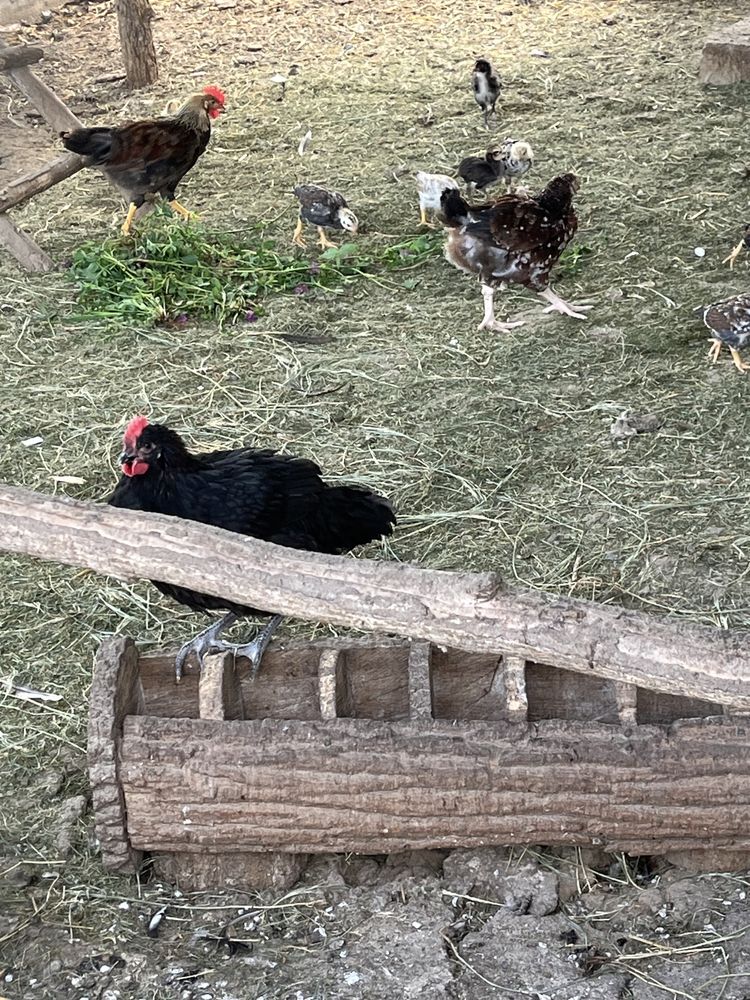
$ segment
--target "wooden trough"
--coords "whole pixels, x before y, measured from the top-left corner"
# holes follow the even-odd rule
[[[242,605],[409,639],[334,640],[272,644],[254,682],[243,664],[210,657],[200,680],[194,672],[176,687],[173,656],[140,656],[132,640],[118,637],[102,644],[91,690],[89,741],[90,775],[104,864],[132,870],[147,851],[160,870],[187,885],[280,884],[293,881],[307,854],[318,852],[392,852],[415,848],[527,844],[589,845],[636,854],[692,855],[691,865],[723,869],[747,866],[750,848],[750,634],[661,618],[618,607],[517,588],[495,574],[440,571],[403,563],[329,556],[289,549],[192,521],[49,496],[0,484],[0,549],[128,578],[150,578],[224,597]]]
[[[658,692],[519,659],[381,637],[272,644],[254,681],[244,661],[212,656],[199,680],[197,670],[175,685],[173,656],[140,656],[132,639],[107,640],[97,656],[90,702],[89,757],[98,838],[107,867],[131,870],[148,851],[160,873],[188,887],[291,885],[309,854],[332,851],[377,854],[419,848],[527,844],[597,845],[605,850],[642,854],[690,854],[695,867],[735,867],[750,848],[750,720],[728,717],[718,704]]]

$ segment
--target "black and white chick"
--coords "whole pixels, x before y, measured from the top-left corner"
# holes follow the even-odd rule
[[[729,255],[721,263],[729,263],[730,269],[733,269],[734,263],[737,258],[743,250],[750,250],[750,224],[746,224],[744,227],[742,240],[737,244]]]
[[[472,82],[474,97],[483,113],[485,127],[489,129],[489,117],[495,114],[495,107],[501,91],[502,85],[498,75],[494,70],[490,62],[485,59],[477,59],[472,75]]]
[[[441,209],[441,196],[444,191],[450,189],[459,189],[456,181],[447,175],[439,174],[433,174],[417,170],[415,177],[418,191],[421,223],[428,226],[433,225],[428,221],[427,212],[439,213]]]
[[[508,190],[512,190],[513,181],[526,174],[533,167],[534,153],[529,143],[525,141],[508,139],[503,145],[503,156],[500,161],[501,167],[501,177],[505,180]]]
[[[711,333],[712,345],[708,355],[713,362],[717,362],[723,346],[727,345],[735,366],[743,375],[750,367],[750,365],[742,360],[739,351],[750,344],[750,293],[743,293],[710,305],[698,307],[697,312],[701,312],[704,323]]]
[[[300,203],[299,216],[292,240],[293,244],[305,248],[306,244],[302,236],[303,222],[317,226],[321,248],[335,247],[337,245],[326,238],[325,228],[337,229],[356,234],[359,224],[356,215],[349,209],[346,199],[338,192],[333,192],[316,185],[300,185],[294,188],[294,194]]]
[[[483,157],[477,156],[467,156],[459,164],[457,170],[459,177],[467,184],[469,191],[482,190],[500,181],[504,173],[504,160],[505,152],[503,147],[489,149]]]

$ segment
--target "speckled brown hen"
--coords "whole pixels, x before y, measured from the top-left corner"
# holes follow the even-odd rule
[[[571,200],[579,185],[577,177],[569,173],[554,178],[537,196],[509,194],[484,205],[469,205],[456,190],[445,191],[440,198],[444,220],[449,229],[445,256],[454,266],[480,278],[485,307],[484,317],[479,327],[503,332],[521,324],[497,322],[494,313],[494,293],[501,283],[520,284],[540,294],[549,304],[545,311],[555,310],[565,315],[585,320],[585,315],[556,295],[549,286],[550,272],[577,230],[577,219]]]
[[[750,365],[742,360],[739,351],[750,344],[750,293],[745,293],[705,306],[699,307],[698,311],[702,314],[703,321],[711,333],[713,343],[708,356],[714,362],[718,361],[723,344],[728,347],[735,366],[741,373],[745,374]]]

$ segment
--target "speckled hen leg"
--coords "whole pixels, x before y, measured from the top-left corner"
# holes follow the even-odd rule
[[[730,269],[733,269],[735,261],[743,249],[745,243],[744,238],[721,263],[729,263]]]
[[[292,239],[292,243],[305,249],[307,245],[302,236],[303,224],[301,217],[300,217],[295,228]]]
[[[545,312],[556,311],[564,315],[584,320],[587,318],[584,312],[576,312],[574,308],[583,309],[588,309],[592,307],[585,305],[580,305],[575,307],[567,303],[553,292],[551,288],[548,288],[538,294],[551,304],[543,310]]]
[[[202,657],[209,653],[234,648],[219,639],[219,635],[237,621],[237,616],[230,612],[221,619],[199,633],[191,640],[183,645],[178,652],[175,661],[175,668],[176,682],[180,682],[186,662],[191,653],[195,653],[200,667],[202,663]]]
[[[714,364],[718,361],[722,348],[722,342],[719,340],[713,340],[712,345],[708,353],[708,357]]]
[[[252,677],[256,676],[264,653],[271,639],[283,620],[282,616],[275,614],[254,639],[250,642],[233,646],[226,647],[234,652],[234,656],[243,656],[248,658],[252,665]]]
[[[741,356],[737,350],[731,347],[729,348],[735,367],[743,374],[750,369],[750,364],[743,362]]]
[[[488,329],[498,332],[507,332],[516,327],[523,325],[523,321],[504,322],[496,321],[494,313],[494,299],[495,289],[491,286],[482,284],[482,293],[484,301],[484,316],[482,322],[478,325],[478,330]]]
[[[336,248],[338,245],[328,239],[323,228],[318,226],[319,242],[322,249],[331,248]]]

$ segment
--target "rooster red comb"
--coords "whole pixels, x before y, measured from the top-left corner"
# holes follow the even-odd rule
[[[129,447],[135,447],[136,443],[142,432],[149,424],[149,420],[144,416],[140,415],[131,419],[127,425],[123,437],[125,445]]]
[[[219,88],[215,86],[206,86],[203,92],[208,95],[212,96],[223,106],[225,102],[225,96],[223,91]]]

